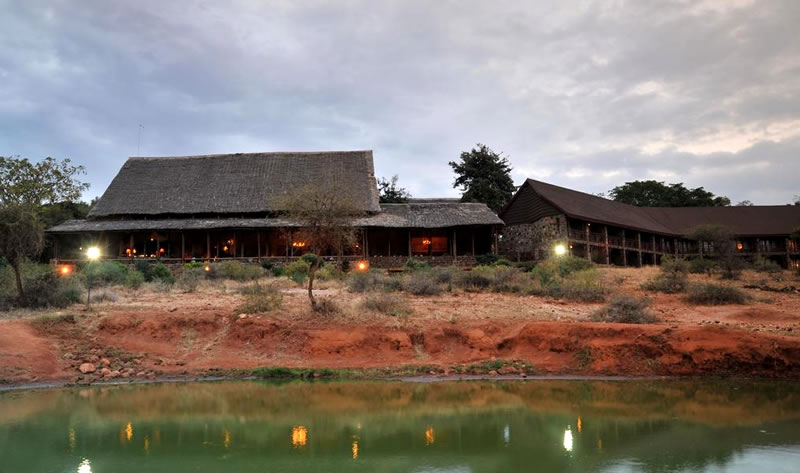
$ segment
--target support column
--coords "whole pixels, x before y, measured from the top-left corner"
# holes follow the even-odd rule
[[[368,236],[368,229],[364,227],[364,258],[367,259],[369,258]]]
[[[623,259],[623,266],[626,267],[628,266],[627,257],[627,246],[626,233],[624,227],[622,230],[622,237]]]
[[[475,230],[473,227],[471,234],[471,249],[473,259],[476,255],[475,254]]]
[[[290,255],[291,233],[291,230],[286,229],[288,230],[284,231],[286,232],[285,256],[288,259]]]
[[[608,227],[607,225],[604,225],[604,232],[605,254],[605,259],[606,265],[610,265],[610,248],[609,244]]]
[[[674,238],[673,241],[673,252],[675,257],[678,257],[678,242],[677,238]]]
[[[260,263],[262,254],[261,251],[261,231],[257,229],[256,233],[257,239],[257,259]]]
[[[454,228],[452,231],[452,243],[451,241],[452,247],[452,254],[454,261],[457,256],[457,248],[456,231]]]
[[[585,227],[585,239],[586,243],[585,247],[586,251],[586,256],[587,260],[591,261],[592,260],[591,255],[591,251],[590,234],[591,232],[590,228],[590,224],[586,224]]]
[[[642,267],[642,249],[641,232],[637,232],[638,250],[638,267]]]
[[[790,253],[790,247],[791,243],[789,238],[785,238],[785,256],[786,268],[789,269],[790,267],[791,260]]]
[[[206,245],[207,249],[206,254],[206,260],[210,260],[211,256],[210,251],[210,232],[206,231]]]
[[[184,262],[185,262],[185,236],[183,230],[181,233],[181,261]]]
[[[652,257],[653,265],[656,265],[657,260],[656,253],[656,239],[654,233],[651,237],[652,241]]]
[[[412,257],[412,245],[411,241],[412,241],[411,235],[411,231],[409,228],[408,233],[408,256],[409,258]]]
[[[497,255],[499,251],[499,236],[497,228],[495,226],[494,231],[494,245],[492,250],[494,255]]]

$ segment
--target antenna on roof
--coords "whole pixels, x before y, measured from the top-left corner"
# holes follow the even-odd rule
[[[138,127],[137,146],[137,158],[140,154],[140,149],[141,133],[143,129],[144,128],[142,124],[139,124]]]

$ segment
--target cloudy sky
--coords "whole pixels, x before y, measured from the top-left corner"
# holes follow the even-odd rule
[[[785,204],[800,192],[800,8],[798,0],[616,1],[254,1],[0,1],[0,155],[68,158],[87,167],[88,198],[102,193],[126,157],[262,151],[374,149],[377,175],[399,174],[401,183],[416,196],[456,196],[447,162],[480,141],[508,155],[516,183],[530,177],[594,193],[633,179],[656,179],[703,187],[737,201],[747,199],[759,204]]]

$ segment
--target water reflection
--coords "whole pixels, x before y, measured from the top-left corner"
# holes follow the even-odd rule
[[[538,471],[721,472],[753,471],[742,459],[771,472],[790,472],[800,456],[800,387],[789,383],[701,383],[677,381],[661,382],[468,382],[421,385],[385,382],[272,384],[252,382],[139,386],[0,394],[0,470],[65,472],[116,471],[199,471],[344,471],[357,465],[365,471],[525,471],[535,462]]]

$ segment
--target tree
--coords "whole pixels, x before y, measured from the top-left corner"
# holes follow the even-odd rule
[[[493,151],[485,145],[478,143],[477,148],[473,148],[468,152],[462,152],[460,156],[460,162],[450,161],[449,164],[456,175],[453,187],[462,189],[461,202],[479,202],[484,203],[495,212],[499,212],[510,200],[515,189],[510,173],[512,169],[507,159],[500,154]]]
[[[790,236],[793,240],[797,240],[800,241],[800,225],[794,227]]]
[[[407,202],[411,195],[405,188],[398,187],[397,183],[398,179],[398,175],[393,175],[390,179],[380,178],[377,180],[379,191],[379,199],[381,203],[403,203]]]
[[[798,206],[800,206],[800,195],[796,195],[795,197],[794,195],[794,200],[793,205]]]
[[[317,187],[309,185],[291,192],[284,196],[280,205],[287,217],[297,223],[301,227],[294,237],[304,242],[311,251],[317,255],[329,250],[334,250],[339,256],[340,263],[344,247],[351,246],[357,242],[357,231],[354,227],[355,220],[364,214],[356,203],[346,197],[334,186]],[[308,279],[308,295],[312,310],[318,311],[318,305],[313,293],[313,285],[316,273],[322,262],[322,257],[316,256],[312,258]]]
[[[58,161],[49,157],[36,163],[17,157],[0,157],[0,234],[0,257],[4,257],[15,271],[19,300],[22,306],[25,302],[24,288],[22,287],[21,266],[25,259],[38,257],[44,246],[44,228],[39,214],[44,206],[61,202],[77,200],[88,185],[76,179],[77,175],[84,173],[83,166],[73,166],[69,160]]]
[[[713,206],[730,206],[730,199],[723,196],[717,196],[701,187],[690,189],[685,187],[682,183],[666,184],[660,181],[648,180],[644,181],[632,181],[616,187],[609,191],[609,195],[613,200],[637,206],[652,207],[690,207]]]
[[[698,241],[702,246],[703,242],[710,244],[712,254],[719,264],[723,272],[723,277],[730,279],[735,279],[741,266],[735,251],[734,232],[728,227],[723,225],[711,224],[703,224],[695,227],[688,232],[687,238]]]
[[[34,210],[26,206],[17,205],[0,207],[0,253],[14,270],[20,307],[25,305],[25,297],[21,273],[21,265],[29,258],[36,258],[42,250],[44,243],[44,229]]]
[[[754,206],[754,204],[749,200],[744,200],[739,202],[734,206]]]

